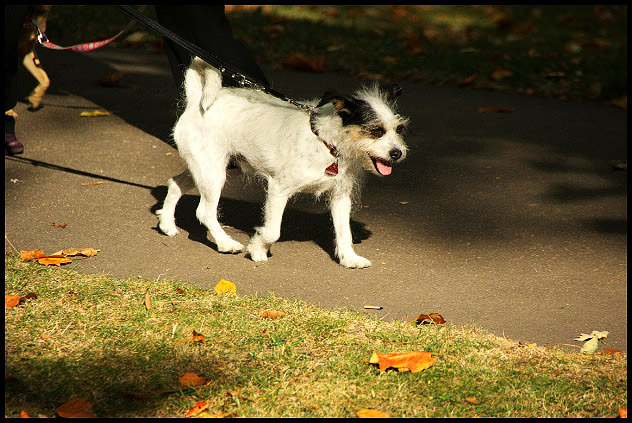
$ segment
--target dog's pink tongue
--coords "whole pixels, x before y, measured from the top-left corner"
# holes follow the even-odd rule
[[[376,160],[376,165],[378,172],[382,175],[386,176],[391,174],[392,168],[392,167],[385,163],[379,160]]]

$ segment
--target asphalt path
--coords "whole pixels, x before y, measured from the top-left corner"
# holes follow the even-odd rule
[[[613,171],[614,164],[627,161],[627,111],[591,103],[580,104],[507,93],[404,83],[399,111],[411,118],[412,126],[407,136],[410,154],[387,178],[369,176],[352,223],[357,252],[373,261],[371,268],[352,270],[341,267],[334,259],[332,227],[326,205],[299,195],[285,210],[281,239],[272,246],[270,260],[257,265],[243,255],[218,254],[194,214],[199,198],[195,193],[183,196],[175,215],[181,234],[170,238],[158,232],[155,214],[166,193],[166,181],[185,167],[169,140],[176,113],[177,94],[165,55],[157,52],[108,48],[89,53],[42,51],[40,57],[53,83],[39,111],[29,112],[24,101],[18,104],[17,136],[25,145],[24,155],[5,158],[5,234],[20,250],[41,249],[48,253],[71,247],[100,249],[98,256],[69,265],[82,272],[103,272],[116,277],[172,278],[211,289],[222,277],[236,283],[239,295],[274,295],[301,300],[331,309],[349,306],[377,319],[411,320],[422,313],[440,312],[451,325],[475,324],[497,334],[524,342],[576,344],[578,334],[607,330],[610,334],[604,347],[627,351],[627,171]],[[260,221],[264,189],[255,183],[244,184],[237,170],[231,170],[221,203],[221,220],[229,233],[244,244]],[[327,88],[351,92],[363,81],[344,76],[264,69],[275,88],[297,99],[317,97]],[[118,71],[125,75],[113,88],[100,85],[97,80]],[[25,97],[35,81],[23,71],[21,88]],[[512,108],[512,113],[479,113],[481,107]],[[80,117],[81,111],[110,111],[110,116]],[[363,311],[363,305],[382,306],[382,310]]]

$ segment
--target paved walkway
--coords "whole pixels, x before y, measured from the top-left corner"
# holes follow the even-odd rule
[[[365,312],[381,319],[412,319],[422,313],[439,312],[452,324],[477,324],[497,334],[526,342],[579,344],[572,340],[582,332],[609,330],[608,347],[627,351],[627,172],[613,171],[612,166],[627,159],[627,111],[591,104],[575,104],[511,94],[404,83],[400,110],[411,117],[413,127],[407,139],[411,149],[407,160],[385,179],[370,176],[353,227],[358,243],[355,249],[375,263],[370,269],[346,270],[333,261],[333,234],[325,206],[302,197],[291,204],[285,214],[281,240],[272,247],[269,263],[256,265],[242,255],[217,254],[194,215],[198,196],[185,195],[176,214],[181,233],[172,239],[157,232],[154,213],[165,195],[167,179],[184,168],[176,152],[166,141],[174,120],[176,95],[166,58],[160,53],[107,48],[87,54],[43,51],[40,55],[53,83],[40,111],[28,112],[24,103],[19,104],[18,138],[25,144],[25,155],[5,159],[5,233],[19,249],[41,249],[50,253],[66,247],[101,249],[99,256],[77,263],[79,271],[109,273],[116,277],[175,278],[210,288],[222,277],[236,283],[239,294],[269,294],[300,299],[328,308],[379,305],[385,309]],[[221,206],[223,221],[238,240],[245,243],[254,226],[260,223],[261,187],[242,185],[238,175],[231,173]],[[350,77],[266,70],[276,88],[296,98],[317,97],[326,87],[350,91],[360,82]],[[126,73],[116,88],[105,88],[96,83],[102,76],[119,71]],[[112,112],[110,117],[84,118],[79,113],[96,108]],[[510,107],[514,113],[486,114],[477,112],[478,107]],[[24,95],[34,83],[24,74]],[[64,230],[50,225],[68,222]]]

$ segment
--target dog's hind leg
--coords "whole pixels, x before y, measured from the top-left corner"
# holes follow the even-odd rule
[[[268,184],[267,195],[264,211],[264,223],[262,227],[255,228],[255,233],[252,237],[247,248],[248,253],[253,261],[258,262],[266,261],[268,252],[270,245],[279,239],[282,218],[289,196],[273,182],[269,180]]]
[[[213,171],[209,171],[208,163],[203,175],[208,177],[203,180],[199,180],[196,184],[200,193],[200,202],[196,211],[196,215],[200,222],[207,227],[211,238],[216,245],[219,252],[230,253],[236,253],[243,250],[243,245],[232,238],[224,231],[218,220],[218,205],[221,193],[226,177],[225,169],[226,163],[222,167],[218,167]],[[197,175],[202,175],[198,171]]]
[[[175,223],[175,212],[176,206],[183,193],[184,193],[194,188],[195,184],[188,170],[185,170],[184,172],[169,179],[168,184],[168,192],[163,203],[163,208],[156,211],[156,214],[159,218],[159,227],[162,232],[169,236],[174,236],[179,232]]]

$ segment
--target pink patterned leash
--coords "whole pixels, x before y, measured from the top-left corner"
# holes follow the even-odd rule
[[[67,47],[63,47],[51,42],[48,38],[45,33],[42,33],[35,19],[31,18],[31,23],[35,28],[37,32],[37,37],[40,44],[47,48],[55,50],[71,50],[77,52],[85,52],[97,49],[108,44],[116,39],[132,27],[136,22],[131,20],[126,27],[113,37],[104,40],[78,44]]]

